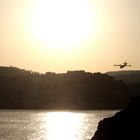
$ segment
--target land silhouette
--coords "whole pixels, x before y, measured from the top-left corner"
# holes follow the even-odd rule
[[[140,96],[136,97],[135,97],[125,108],[118,112],[113,116],[108,118],[105,118],[99,122],[97,130],[94,135],[92,139],[90,140],[117,140],[132,139],[130,140],[136,139],[140,139],[139,131],[140,121],[140,109],[139,111],[140,105]]]
[[[65,73],[60,73],[58,74],[50,72],[47,72],[44,74],[14,67],[5,67],[1,66],[0,69],[0,109],[49,109],[53,110],[57,109],[68,110],[76,109],[80,110],[105,109],[120,109],[124,107],[132,98],[140,94],[139,92],[140,88],[140,78],[137,77],[140,76],[140,72],[138,72],[136,78],[134,75],[133,79],[138,79],[131,82],[132,75],[124,78],[123,76],[120,77],[112,72],[108,73],[94,73],[86,72],[82,70],[78,71],[69,71]],[[128,78],[129,80],[125,80]]]

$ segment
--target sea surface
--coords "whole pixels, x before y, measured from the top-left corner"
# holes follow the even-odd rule
[[[59,112],[53,111],[45,111],[19,110],[0,110],[0,140],[89,140],[94,134],[97,128],[98,122],[104,118],[107,117],[114,115],[117,111],[106,110],[104,111],[57,111]]]

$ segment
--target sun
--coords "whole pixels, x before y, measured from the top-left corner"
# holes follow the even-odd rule
[[[31,26],[33,35],[48,47],[56,48],[60,49],[69,48],[75,46],[83,40],[87,38],[88,38],[89,35],[91,31],[95,26],[94,27],[95,18],[95,14],[92,10],[89,3],[85,0],[38,0],[35,5],[32,11],[31,20]]]

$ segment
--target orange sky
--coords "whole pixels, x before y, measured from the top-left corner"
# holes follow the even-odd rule
[[[68,70],[83,70],[93,72],[98,72],[96,71],[104,72],[112,70],[119,70],[119,68],[112,66],[116,63],[123,63],[125,60],[132,64],[131,68],[128,67],[124,69],[130,70],[139,69],[140,65],[139,59],[140,59],[140,9],[140,1],[136,0],[73,0],[69,1],[65,0],[52,0],[51,2],[46,0],[0,0],[0,66],[14,66],[41,72],[51,71],[56,72],[65,72]]]

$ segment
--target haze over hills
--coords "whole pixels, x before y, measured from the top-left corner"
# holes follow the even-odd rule
[[[124,107],[130,100],[132,98],[140,94],[140,78],[138,78],[139,72],[129,72],[129,74],[125,74],[125,72],[110,72],[106,74],[98,73],[94,73],[86,72],[82,70],[78,71],[69,71],[66,73],[60,73],[58,74],[50,72],[47,72],[44,74],[39,73],[14,67],[0,67],[0,108],[9,109],[85,109],[119,109]],[[124,81],[128,80],[129,82]],[[136,78],[136,80],[132,80]],[[121,76],[122,77],[116,77]]]
[[[121,71],[113,71],[105,73],[107,74],[114,77],[116,80],[122,80],[127,84],[135,84],[140,83],[140,70],[125,70]]]

